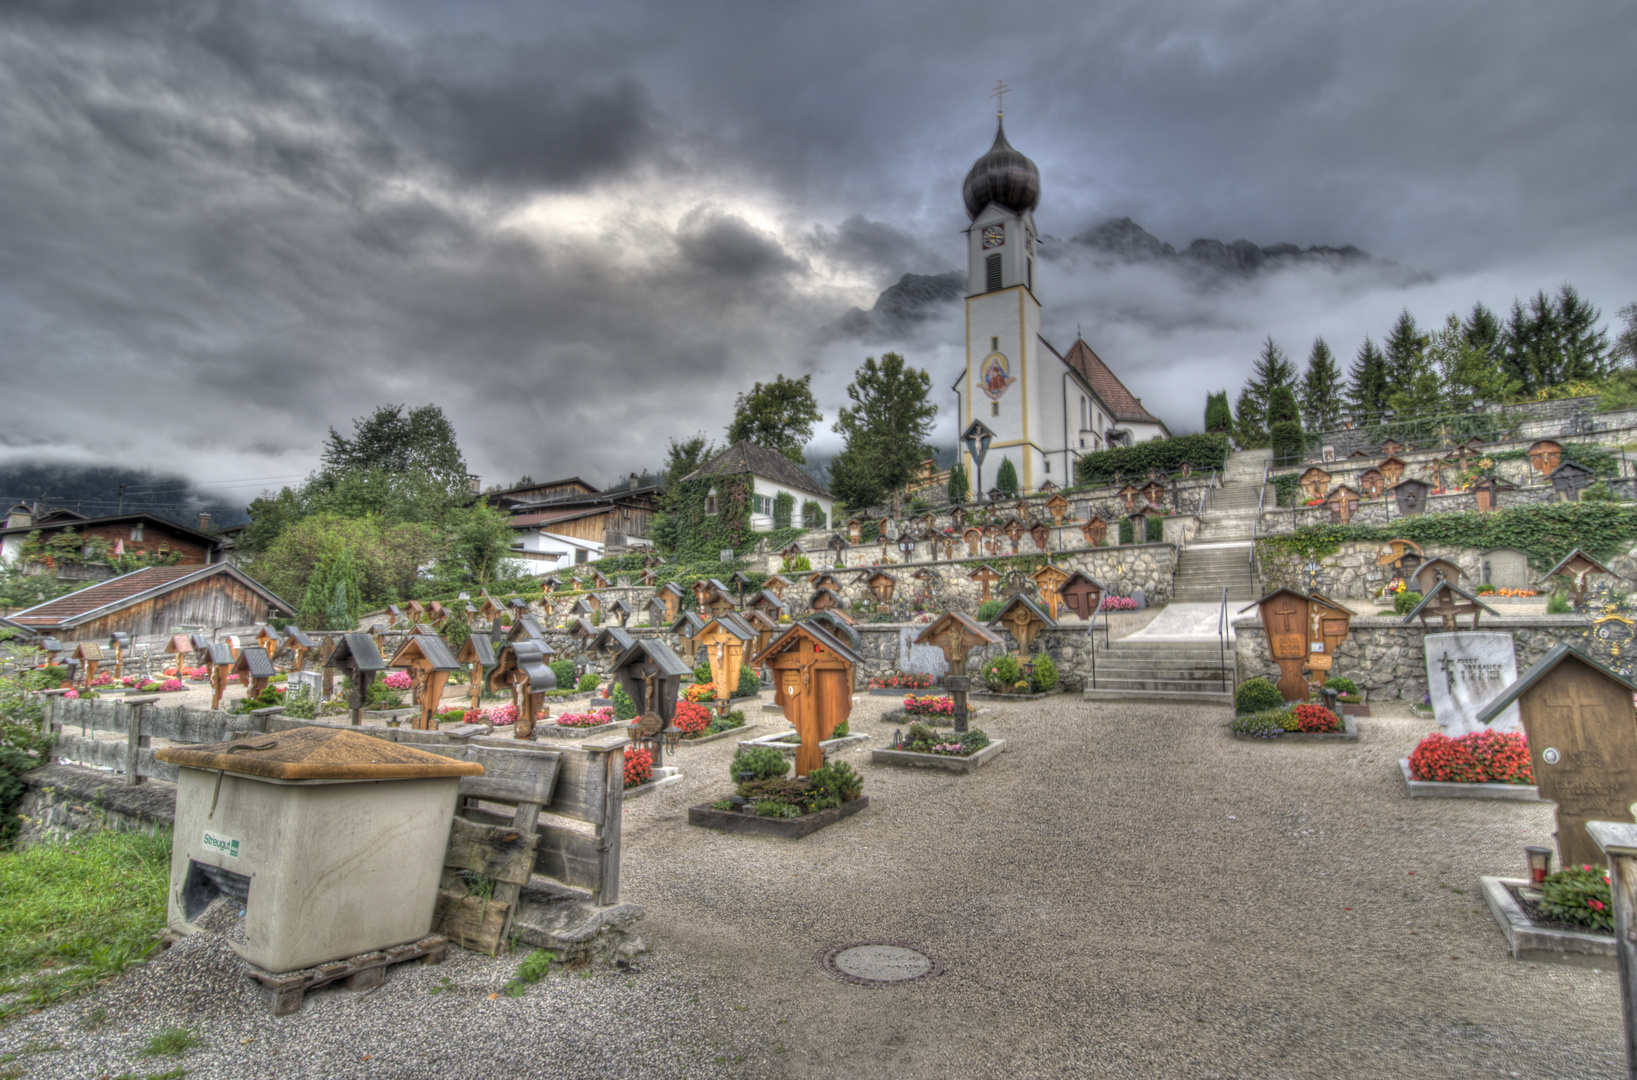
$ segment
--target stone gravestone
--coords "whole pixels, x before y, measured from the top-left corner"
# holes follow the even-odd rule
[[[292,690],[297,687],[304,687],[315,702],[322,700],[322,689],[323,679],[321,673],[317,671],[302,670],[287,672],[287,689]]]
[[[1137,588],[1132,591],[1130,598],[1135,602],[1137,611],[1142,611],[1146,609],[1147,603],[1144,590],[1140,588]]]
[[[918,631],[914,627],[904,627],[899,630],[899,668],[903,673],[931,675],[935,680],[942,680],[947,668],[947,663],[942,649],[932,645],[917,645],[912,642]]]
[[[1502,548],[1490,551],[1482,557],[1482,581],[1503,588],[1526,589],[1531,587],[1527,555],[1519,550]]]
[[[1481,730],[1511,731],[1519,729],[1521,722],[1518,706],[1513,702],[1488,725],[1479,723],[1476,718],[1492,700],[1501,695],[1518,678],[1513,639],[1510,633],[1461,631],[1425,635],[1425,649],[1429,689],[1436,718],[1445,735],[1455,737]]]

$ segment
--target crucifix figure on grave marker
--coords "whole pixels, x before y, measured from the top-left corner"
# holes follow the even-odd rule
[[[772,669],[784,714],[802,738],[796,757],[795,776],[805,776],[825,762],[821,745],[850,714],[855,668],[863,659],[822,626],[809,621],[793,625],[752,662]]]
[[[951,693],[953,705],[953,725],[956,733],[966,732],[968,723],[968,695],[971,680],[967,668],[971,651],[976,648],[1000,643],[1002,639],[961,612],[947,612],[915,639],[915,644],[930,644],[938,646],[944,653],[948,669],[943,686]]]

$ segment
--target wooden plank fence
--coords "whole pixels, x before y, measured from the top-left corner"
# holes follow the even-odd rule
[[[70,700],[48,691],[44,705],[46,729],[55,736],[48,759],[91,766],[124,774],[128,784],[138,784],[149,778],[176,782],[178,766],[154,759],[152,738],[187,744],[225,742],[251,734],[272,733],[308,726],[350,731],[485,765],[485,775],[461,779],[459,818],[478,826],[504,826],[536,837],[532,872],[589,895],[596,904],[618,903],[624,779],[622,750],[629,740],[619,734],[551,746],[511,738],[358,726],[286,718],[279,707],[243,714],[160,704],[162,697]],[[520,883],[502,883],[495,896],[500,898],[519,887]],[[96,738],[97,732],[126,735],[123,741]]]

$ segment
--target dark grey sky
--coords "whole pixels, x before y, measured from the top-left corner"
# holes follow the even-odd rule
[[[1451,311],[1573,281],[1607,314],[1637,296],[1637,165],[1632,154],[1637,23],[1626,0],[1551,5],[1503,3],[852,3],[261,3],[254,0],[9,0],[0,12],[0,455],[174,467],[205,481],[301,475],[314,464],[321,434],[384,401],[440,402],[484,481],[578,473],[599,483],[660,460],[668,437],[723,430],[736,392],[780,372],[812,372],[828,423],[861,356],[896,346],[946,387],[960,367],[957,311],[902,340],[835,340],[822,329],[907,271],[937,273],[961,265],[959,180],[992,138],[991,84],[1008,80],[1008,134],[1043,172],[1042,232],[1067,239],[1105,217],[1128,215],[1179,248],[1195,237],[1354,245],[1429,275],[1292,271],[1204,289],[1161,268],[1059,258],[1040,281],[1048,335],[1066,347],[1077,325],[1146,402],[1181,431],[1197,426],[1205,389],[1238,384],[1267,333],[1300,359],[1318,333],[1348,359],[1366,331],[1379,336],[1402,306],[1429,324]]]

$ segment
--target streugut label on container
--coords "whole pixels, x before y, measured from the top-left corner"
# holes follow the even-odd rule
[[[240,855],[240,840],[219,836],[205,830],[202,835],[202,846],[207,851],[218,852],[232,859],[237,859]]]

